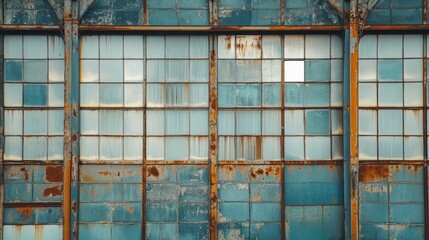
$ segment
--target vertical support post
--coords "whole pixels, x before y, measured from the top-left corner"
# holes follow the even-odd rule
[[[280,19],[281,17],[280,21],[280,25],[282,26],[285,25],[285,1],[287,0],[280,0]]]
[[[423,139],[424,157],[423,155],[424,163],[424,199],[425,221],[425,239],[429,239],[429,225],[428,227],[429,219],[429,208],[428,204],[429,198],[428,193],[429,195],[428,183],[429,185],[428,178],[428,134],[427,123],[428,125],[427,110],[428,105],[427,102],[427,75],[428,71],[427,66],[428,62],[427,55],[427,48],[428,50],[427,41],[427,36],[423,34],[423,90],[422,88],[423,94]],[[423,1],[426,3],[427,1]]]
[[[213,26],[219,25],[218,24],[218,0],[210,0],[209,5],[209,24]]]
[[[209,156],[210,178],[210,240],[217,240],[217,230],[218,208],[218,190],[217,167],[218,147],[217,140],[218,142],[217,129],[218,102],[217,89],[217,63],[216,59],[217,53],[216,49],[217,43],[217,35],[210,35],[210,74],[209,91],[210,95],[209,110],[209,126],[210,132],[209,147]]]
[[[359,239],[359,193],[358,191],[359,183],[358,175],[359,167],[358,135],[358,61],[359,39],[359,23],[360,25],[358,6],[358,0],[350,0],[350,36],[349,45],[350,55],[349,57],[350,61],[349,65],[350,77],[350,114],[350,137],[350,166],[349,170],[350,182],[350,206],[351,222],[350,226],[351,240]]]
[[[428,24],[428,0],[423,0],[423,19],[422,23],[424,24]]]
[[[0,82],[1,80],[0,89],[0,162],[1,160],[0,169],[0,240],[4,239],[3,238],[3,204],[4,194],[3,171],[3,163],[4,159],[3,158],[5,138],[4,137],[4,111],[3,107],[4,89],[4,83],[3,85],[4,80],[3,76],[4,76],[3,68],[4,64],[4,34],[0,35]]]
[[[78,239],[77,223],[78,215],[77,209],[78,201],[78,170],[79,148],[79,59],[79,49],[78,26],[79,19],[78,10],[78,1],[64,0],[64,32],[65,54],[65,103],[64,141],[64,202],[63,206],[64,210],[64,230],[63,232],[65,240]]]

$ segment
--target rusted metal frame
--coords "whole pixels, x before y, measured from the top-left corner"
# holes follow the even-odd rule
[[[217,35],[209,35],[210,43],[209,42],[210,49],[210,61],[209,84],[209,154],[210,182],[210,212],[209,231],[209,235],[211,240],[217,240],[217,236],[218,206],[218,182],[217,169],[218,147],[217,122],[218,108],[217,80]]]
[[[209,3],[209,23],[211,26],[215,26],[218,25],[218,0],[210,0]]]
[[[142,163],[143,162],[139,160],[137,161],[129,161],[123,160],[117,161],[101,160],[97,161],[85,160],[81,160],[80,162],[79,160],[79,165],[116,165],[141,165]]]
[[[143,114],[143,139],[142,143],[143,157],[141,165],[142,173],[142,181],[141,185],[142,191],[142,197],[141,201],[142,205],[142,220],[141,218],[142,224],[141,239],[146,239],[146,220],[147,206],[146,202],[147,190],[146,192],[147,186],[147,150],[146,146],[147,136],[147,126],[146,122],[147,116],[147,102],[145,99],[144,103]],[[146,56],[147,56],[147,47],[146,37],[143,37],[143,58],[144,66],[146,66],[147,60]],[[147,71],[144,71],[144,96],[148,96],[147,93]],[[144,24],[147,24],[147,1],[143,1],[144,6],[145,10],[144,15]]]
[[[4,109],[3,105],[4,95],[4,73],[4,67],[3,69],[4,63],[4,37],[3,33],[0,37],[0,58],[2,61],[0,65],[0,82],[1,80],[0,89],[0,162],[1,160],[0,169],[0,210],[2,213],[0,213],[0,240],[4,239],[3,238],[3,210],[4,204],[3,205],[4,197],[4,181],[3,177],[4,151],[5,142],[4,131]]]
[[[11,208],[28,207],[34,208],[37,207],[62,207],[62,202],[7,202],[3,203],[3,205],[4,208]]]
[[[78,27],[81,31],[90,32],[116,31],[121,32],[163,32],[168,33],[175,32],[179,33],[182,32],[197,33],[201,34],[203,32],[223,33],[224,32],[240,32],[240,34],[244,32],[255,34],[255,32],[259,33],[260,32],[271,33],[278,32],[276,33],[289,32],[304,32],[309,31],[328,32],[343,31],[343,26],[336,25],[332,26],[324,26],[320,25],[308,26],[215,26],[168,26],[128,26],[94,25],[82,25]],[[5,25],[0,25],[0,29]]]
[[[424,165],[425,163],[424,161],[420,161],[400,160],[360,160],[359,164],[360,166],[365,165]]]
[[[423,142],[424,154],[423,158],[425,163],[424,166],[424,180],[423,178],[424,186],[424,199],[425,221],[425,239],[428,240],[429,238],[429,198],[428,194],[429,194],[428,161],[428,131],[427,127],[428,123],[427,113],[428,109],[427,98],[428,95],[427,90],[427,78],[428,68],[427,63],[428,65],[427,52],[428,48],[427,43],[427,37],[426,33],[423,37],[423,90],[422,88],[423,94]],[[427,23],[427,0],[424,0],[424,23]]]
[[[61,160],[41,161],[39,160],[36,161],[34,160],[26,160],[22,161],[4,161],[3,164],[4,166],[13,165],[11,166],[29,165],[62,165],[65,163]]]
[[[350,239],[354,240],[359,238],[359,188],[358,173],[359,169],[358,128],[358,53],[359,47],[358,47],[360,35],[359,30],[359,24],[361,24],[361,20],[359,16],[358,4],[358,0],[350,0],[350,38],[348,43],[350,54],[349,59],[350,83],[350,104],[349,108],[350,120],[350,127],[349,132],[350,136],[350,168],[348,169],[349,173],[348,177],[350,178],[350,221]]]
[[[148,25],[148,15],[147,4],[147,0],[143,0],[143,10],[142,8],[143,14],[143,25]]]
[[[286,186],[284,178],[285,172],[284,170],[285,166],[285,107],[285,85],[284,64],[285,60],[284,51],[284,34],[281,37],[281,133],[280,144],[281,154],[280,152],[281,160],[281,168],[280,172],[281,176],[281,203],[280,201],[281,207],[281,239],[286,239],[286,217],[285,208],[286,210],[285,201],[285,186]],[[280,0],[281,8],[281,25],[284,25],[285,11],[285,0]]]
[[[365,25],[363,29],[364,32],[371,32],[375,31],[379,32],[386,31],[392,32],[393,31],[404,31],[421,32],[425,32],[429,29],[429,25],[425,24],[418,24],[414,25]]]
[[[61,31],[61,27],[57,25],[20,25],[4,24],[0,24],[0,31],[6,31],[10,32],[15,31],[52,31],[59,32]]]
[[[285,23],[285,1],[287,0],[280,0],[280,24],[282,27]],[[281,238],[284,239],[286,238]]]

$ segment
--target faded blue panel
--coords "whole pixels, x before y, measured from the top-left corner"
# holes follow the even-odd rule
[[[316,182],[312,183],[300,183],[286,184],[285,189],[285,204],[288,205],[335,205],[343,203],[343,189],[342,180],[337,182],[325,183]]]
[[[23,77],[23,72],[22,65],[23,67],[22,61],[5,61],[4,72],[5,70],[5,76],[4,80],[7,81],[18,81],[18,82],[22,81]]]
[[[178,25],[178,18],[176,10],[156,9],[149,9],[148,12],[148,24],[151,25],[172,25],[170,26]]]
[[[47,1],[34,0],[32,1],[5,1],[5,24],[15,24],[30,25],[34,24],[53,25],[58,24],[58,20],[56,14],[54,10]]]
[[[376,224],[363,224],[365,225],[360,225],[360,238],[363,239],[376,239],[385,240],[389,239],[389,227],[388,225]]]
[[[79,227],[79,240],[102,240],[111,239],[111,231],[112,225],[108,224],[80,224]]]
[[[252,106],[260,106],[261,104],[261,85],[259,84],[249,84],[243,85],[245,84],[239,84],[236,86],[237,100],[237,106],[251,107]]]
[[[207,9],[208,7],[208,1],[206,0],[195,0],[191,1],[183,0],[178,0],[178,7],[181,8],[198,9]]]
[[[379,142],[378,146],[379,150],[379,159],[402,159],[403,157],[403,138],[401,137],[379,137]]]
[[[146,239],[149,240],[170,239],[177,239],[178,224],[164,223],[156,223],[158,224],[152,223],[147,223],[146,226]]]
[[[208,222],[209,216],[209,202],[207,201],[208,202],[194,203],[179,203],[178,208],[178,218],[179,222]]]
[[[301,84],[290,84],[286,83],[284,89],[285,87],[285,106],[304,106],[304,93],[305,85]]]
[[[33,208],[31,209],[10,208],[4,208],[3,211],[3,222],[5,225],[14,224],[35,224],[35,213]]]
[[[125,240],[123,239],[130,240],[134,240],[141,239],[142,233],[142,227],[141,225],[129,224],[116,224],[112,226],[112,240]]]
[[[156,183],[148,183],[147,186],[147,194],[146,196],[147,200],[152,201],[177,201],[178,196],[177,193],[178,192],[177,185],[173,184],[169,184],[163,183],[164,184]]]
[[[330,111],[328,110],[306,110],[305,113],[305,134],[312,135],[329,135],[330,133]]]
[[[423,225],[417,226],[419,225],[413,225],[406,224],[402,225],[390,225],[390,234],[391,238],[396,239],[424,239],[424,234],[425,236],[424,230],[425,230]]]
[[[245,222],[249,221],[249,203],[233,203],[229,202],[227,203],[219,203],[219,222]]]
[[[286,0],[285,21],[285,25],[336,25],[340,23],[340,17],[336,11],[328,1],[318,0],[309,0],[308,2],[304,0]]]
[[[79,206],[79,221],[82,222],[110,222],[112,217],[111,211],[113,206],[111,204],[101,203],[80,203]]]
[[[146,216],[146,220],[150,222],[176,222],[177,220],[177,203],[171,202],[163,202],[161,203],[149,202],[147,203]]]
[[[277,222],[281,220],[281,208],[280,203],[251,203],[250,208],[250,221],[253,222]]]
[[[254,183],[250,184],[250,200],[253,202],[280,202],[281,198],[281,185],[279,184],[271,184],[267,183],[263,184],[257,183]]]
[[[360,203],[359,209],[360,217],[360,221],[363,223],[381,223],[388,222],[389,218],[389,214],[388,213],[389,209],[389,205],[385,203]]]
[[[387,202],[389,198],[388,187],[387,183],[367,183],[365,184],[360,184],[359,189],[359,193],[360,201],[365,202],[378,202],[382,203],[383,202]]]
[[[390,9],[374,9],[369,12],[366,23],[369,24],[390,24],[390,21],[391,13]]]
[[[248,201],[249,197],[249,185],[245,183],[226,183],[224,184],[219,184],[218,189],[218,193],[219,201],[223,202],[224,201]]]
[[[236,9],[250,9],[252,5],[252,0],[220,0],[218,4],[219,6],[219,8]]]
[[[269,107],[280,106],[281,104],[281,85],[278,83],[274,84],[263,84],[263,106]]]
[[[308,6],[308,0],[286,0],[285,3],[286,10],[287,9],[292,9],[307,8]]]
[[[209,14],[207,10],[179,10],[178,13],[178,25],[194,26],[201,25],[209,25]]]
[[[142,218],[142,208],[141,203],[132,203],[126,202],[128,203],[116,203],[113,210],[112,217],[112,221],[115,222],[140,222]]]
[[[403,73],[402,60],[379,60],[378,63],[378,80],[381,81],[402,81],[403,79]]]
[[[179,224],[179,234],[178,238],[181,239],[185,240],[204,239],[208,239],[209,235],[209,229],[208,224],[190,224],[183,223]]]
[[[112,23],[115,25],[138,25],[142,24],[143,20],[143,14],[140,8],[136,10],[125,10],[121,11],[117,10],[112,12]]]
[[[424,207],[423,203],[421,204],[390,204],[390,221],[394,223],[420,223],[420,224],[424,223]]]
[[[63,219],[63,209],[60,207],[47,207],[45,208],[37,208],[35,209],[35,213],[36,223],[41,224],[49,224],[62,223]]]
[[[121,196],[121,192],[116,192],[114,191],[118,188],[115,186],[119,186],[121,185],[113,184],[80,184],[80,201],[83,202],[113,202],[115,197],[115,194],[118,194],[118,196]]]
[[[236,93],[237,93],[235,84],[219,84],[218,89],[218,103],[219,107],[235,107],[236,105]]]
[[[330,102],[330,88],[329,84],[307,84],[305,87],[305,106],[329,106]]]
[[[290,206],[285,208],[286,220],[286,239],[313,239],[317,236],[324,236],[320,239],[344,239],[344,210],[342,206]]]
[[[45,84],[24,84],[24,106],[46,106],[47,104],[47,85]]]
[[[250,227],[250,239],[267,240],[281,239],[281,225],[279,224],[268,223],[260,224],[262,223],[258,223],[256,224],[251,224]]]
[[[341,166],[334,166],[330,165],[326,166],[320,165],[315,165],[311,166],[289,166],[285,168],[285,174],[284,172],[285,180],[285,184],[292,183],[308,183],[317,182],[321,183],[326,182],[331,182],[336,183],[340,182],[343,176],[343,170]]]
[[[330,64],[330,60],[307,60],[309,61],[305,61],[305,81],[313,82],[314,81],[319,81],[317,82],[324,81],[328,81],[331,79],[331,75],[330,71],[331,69]]]
[[[378,86],[378,93],[379,103],[378,103],[380,107],[387,106],[401,107],[403,104],[403,84],[401,83],[379,83]]]
[[[31,182],[33,178],[33,166],[5,166],[4,169],[4,179],[5,183],[24,183]]]
[[[403,166],[399,167],[395,167],[396,171],[392,171],[395,173],[393,174],[392,175],[392,181],[395,182],[417,182],[421,183],[423,180],[423,168],[420,166]]]
[[[423,5],[423,1],[421,0],[409,0],[405,1],[399,0],[391,0],[391,7],[394,8],[421,8]]]
[[[279,9],[277,10],[253,10],[251,13],[251,25],[256,26],[263,26],[276,25],[280,25],[280,23],[281,13]],[[264,1],[257,1],[260,2],[266,2]]]
[[[181,184],[180,187],[179,197],[178,200],[182,202],[192,202],[199,201],[201,202],[208,201],[209,197],[209,188],[208,183],[204,184]]]
[[[119,196],[120,200],[128,202],[133,201],[139,202],[142,198],[142,189],[140,184],[131,184],[127,183],[122,185],[122,194],[118,194],[121,196]]]
[[[147,168],[147,182],[160,182],[164,183],[169,182],[176,182],[176,176],[177,172],[175,168],[174,167],[158,166],[152,166]]]
[[[208,180],[208,168],[204,167],[183,167],[179,169],[177,179],[179,183],[186,183],[201,182],[206,183]]]
[[[423,20],[423,13],[422,9],[404,9],[402,10],[398,9],[396,10],[392,9],[391,14],[391,24],[422,24]],[[401,1],[404,2],[410,2],[408,1]]]
[[[239,239],[250,239],[250,235],[249,223],[219,223],[218,226],[218,237],[220,240]]]
[[[177,0],[147,0],[147,7],[150,8],[175,8],[177,4]]]
[[[250,179],[247,173],[247,169],[246,167],[244,171],[240,171],[240,170],[233,166],[227,166],[223,167],[223,166],[218,168],[218,176],[219,182],[248,182]]]
[[[392,183],[394,184],[390,184],[390,190],[389,194],[391,203],[392,202],[400,203],[409,202],[419,202],[423,203],[424,199],[424,193],[423,184],[410,184]]]
[[[240,26],[251,25],[251,15],[252,11],[250,10],[240,10],[220,9],[219,12],[219,25],[235,25]]]
[[[20,184],[14,183],[12,184],[5,184],[4,189],[5,194],[4,195],[4,202],[31,202],[32,200],[32,185],[30,184]]]
[[[85,25],[141,25],[143,22],[143,0],[118,1],[120,0],[97,0],[91,8],[89,8],[85,15],[82,18],[82,23]]]

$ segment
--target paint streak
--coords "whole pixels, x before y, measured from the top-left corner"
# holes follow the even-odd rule
[[[363,165],[359,167],[359,182],[364,183],[365,183],[388,180],[389,178],[389,166],[381,166],[367,165]]]
[[[64,175],[63,170],[61,166],[47,166],[45,171],[46,173],[46,180],[49,182],[62,182],[64,178]]]

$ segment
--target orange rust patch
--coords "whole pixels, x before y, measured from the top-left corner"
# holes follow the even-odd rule
[[[28,171],[25,167],[21,167],[23,168],[20,168],[20,171],[24,173],[24,179],[27,180],[29,179],[29,175]]]
[[[382,166],[364,165],[359,167],[359,182],[366,183],[378,181],[387,180],[389,177],[389,166]]]
[[[63,189],[62,185],[58,186],[56,186],[49,188],[45,188],[43,192],[43,195],[46,197],[51,196],[53,197],[62,195]]]
[[[73,141],[77,141],[78,137],[77,134],[73,134],[72,139]]]
[[[21,208],[16,208],[17,211],[23,216],[23,220],[28,220],[33,212],[34,210],[33,208],[29,207],[25,207]]]
[[[157,177],[159,176],[159,172],[157,168],[153,166],[148,168],[149,177],[152,176]]]
[[[47,166],[45,171],[46,173],[46,180],[49,182],[61,182],[63,181],[64,175],[63,170],[61,166]]]
[[[406,169],[409,171],[414,171],[416,173],[424,166],[418,165],[408,165]]]
[[[111,174],[111,172],[109,171],[102,171],[98,172],[99,175],[104,176],[110,176]]]

